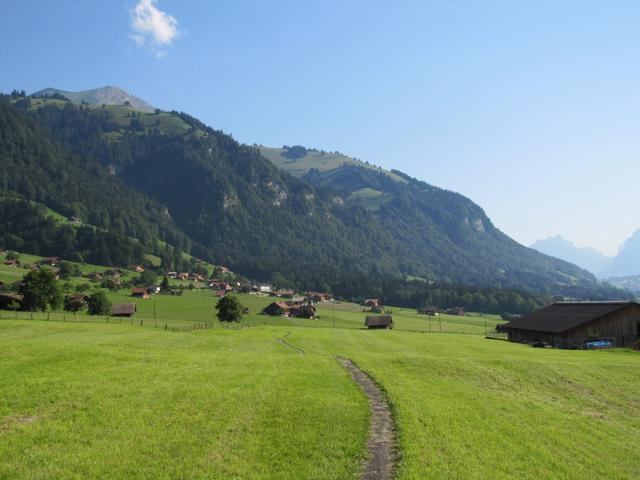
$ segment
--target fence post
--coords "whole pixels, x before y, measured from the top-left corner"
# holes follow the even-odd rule
[[[140,321],[140,325],[142,328],[143,324],[143,319],[141,319]]]

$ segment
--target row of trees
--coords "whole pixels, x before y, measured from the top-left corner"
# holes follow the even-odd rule
[[[26,274],[19,286],[19,292],[22,296],[22,308],[31,311],[46,311],[47,309],[56,310],[62,307],[69,311],[77,311],[82,304],[76,301],[73,296],[64,297],[62,285],[60,281],[56,279],[56,275],[52,269],[48,268],[40,268]],[[88,313],[91,315],[108,315],[111,311],[111,303],[104,292],[101,290],[90,295],[87,303]]]

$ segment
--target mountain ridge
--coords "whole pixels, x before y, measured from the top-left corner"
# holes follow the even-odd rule
[[[108,105],[122,105],[129,101],[132,108],[149,113],[155,111],[155,108],[144,100],[137,97],[118,87],[108,85],[106,86],[88,90],[72,92],[49,87],[33,93],[32,97],[41,97],[57,95],[61,95],[67,98],[76,104],[80,104],[85,103],[91,105],[103,104]]]
[[[121,105],[106,108],[98,104],[76,107],[62,99],[39,99],[33,103],[29,97],[14,99],[14,107],[46,129],[71,154],[94,161],[129,186],[165,208],[176,226],[192,240],[195,255],[218,264],[226,264],[249,277],[322,290],[342,289],[355,295],[364,294],[366,286],[393,278],[420,278],[439,283],[528,290],[532,292],[586,297],[607,295],[591,274],[575,266],[528,249],[499,231],[480,207],[462,195],[435,187],[397,171],[389,172],[357,162],[322,171],[310,169],[296,177],[278,168],[256,148],[240,144],[229,136],[179,112],[143,112]]]
[[[568,261],[577,265],[591,272],[597,276],[602,278],[602,273],[610,266],[613,260],[612,257],[608,257],[598,250],[592,247],[579,247],[572,242],[559,235],[555,235],[542,239],[537,240],[534,244],[530,245],[530,247],[548,255]]]

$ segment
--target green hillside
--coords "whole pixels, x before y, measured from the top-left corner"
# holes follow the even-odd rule
[[[332,170],[345,165],[356,165],[376,171],[382,172],[397,181],[402,182],[407,181],[403,178],[393,173],[363,162],[338,152],[325,152],[324,150],[310,149],[300,146],[278,148],[259,146],[260,152],[273,163],[280,168],[298,177],[303,177],[311,168],[324,172]]]
[[[111,234],[121,233],[138,240],[142,248],[128,253],[122,258],[151,254],[174,263],[183,254],[157,250],[159,240],[214,264],[223,264],[248,277],[311,290],[330,290],[353,299],[383,290],[392,298],[404,298],[414,306],[418,296],[407,291],[420,288],[402,283],[405,278],[419,278],[441,284],[458,284],[599,299],[627,294],[598,284],[592,275],[574,266],[523,247],[496,229],[481,208],[465,197],[421,182],[395,171],[387,172],[355,160],[343,163],[343,157],[292,146],[279,154],[294,162],[317,165],[299,179],[278,168],[256,149],[242,144],[186,114],[175,112],[141,112],[124,105],[76,105],[62,98],[6,97],[3,107],[9,133],[2,146],[11,176],[3,191],[40,203],[66,216],[75,215]],[[32,242],[26,248],[14,242],[4,246],[39,253],[24,224],[22,241]],[[28,165],[15,154],[17,144],[28,153]],[[44,162],[36,150],[51,152],[53,161]],[[90,242],[83,247],[85,252],[100,250]],[[103,254],[100,263],[116,263]],[[39,235],[38,242],[57,235]],[[107,248],[120,242],[104,241]],[[14,240],[5,235],[5,244]]]

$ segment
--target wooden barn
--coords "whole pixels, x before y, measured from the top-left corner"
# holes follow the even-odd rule
[[[631,347],[640,336],[640,304],[635,302],[560,302],[515,319],[501,326],[507,333],[510,341],[530,344],[542,342],[557,348],[565,348],[574,349],[584,347],[586,342],[594,340],[608,340],[616,347]]]
[[[281,301],[272,302],[272,303],[263,309],[262,313],[267,315],[274,316],[288,316],[291,312],[291,306],[285,302]]]
[[[145,288],[133,288],[131,291],[131,296],[133,297],[146,299],[150,297],[148,290]]]
[[[135,303],[129,303],[125,304],[116,304],[112,306],[111,316],[120,317],[130,317],[134,315],[137,311],[137,307]]]
[[[365,319],[365,326],[369,329],[393,329],[393,321],[391,315],[379,315],[377,316],[367,316]]]

